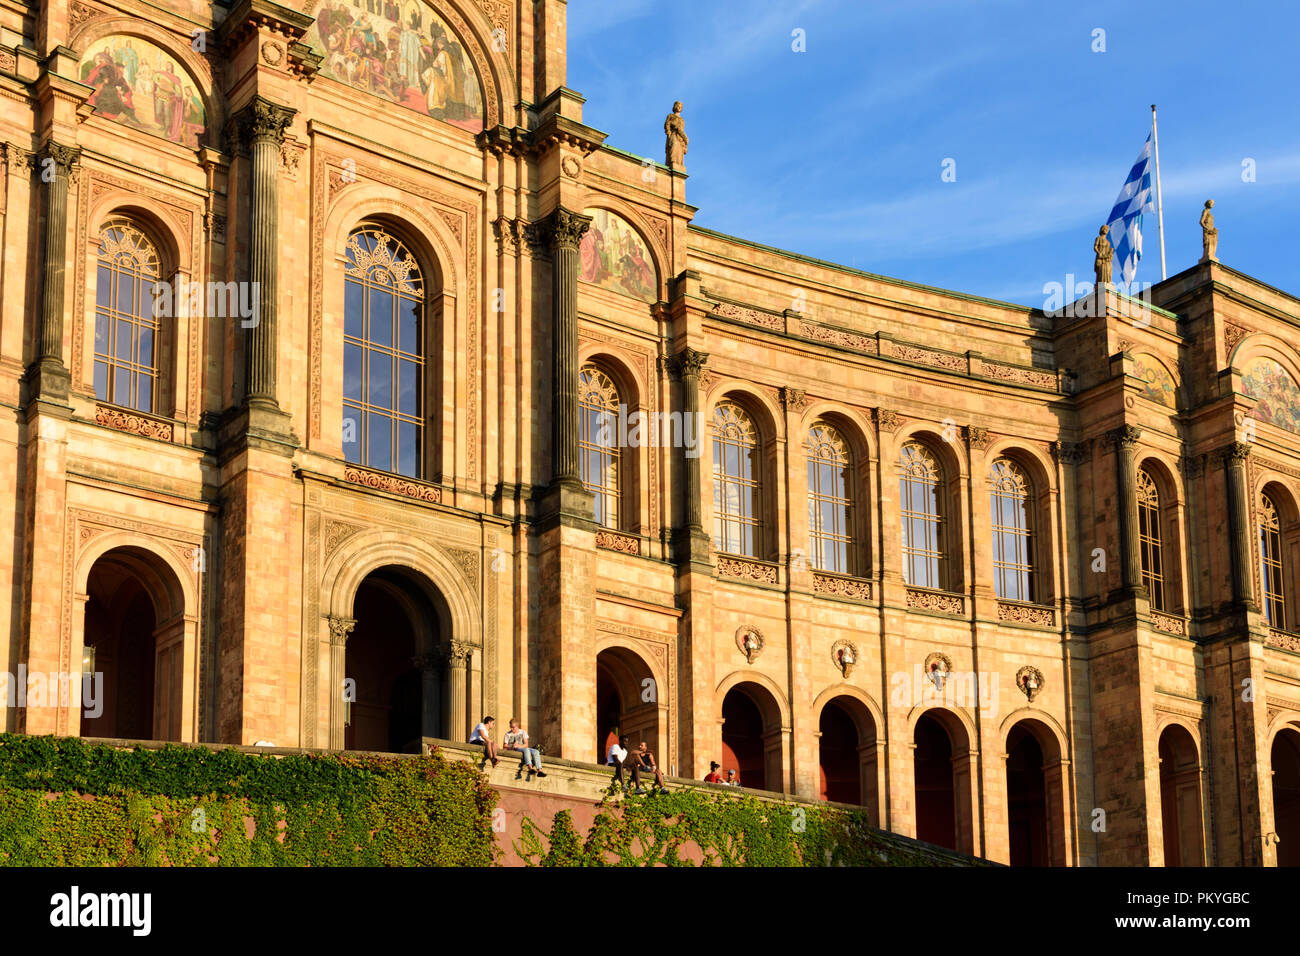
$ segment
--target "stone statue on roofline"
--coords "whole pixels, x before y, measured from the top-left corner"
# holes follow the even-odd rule
[[[683,105],[680,100],[673,104],[672,112],[667,116],[664,126],[666,137],[666,163],[671,168],[684,168],[684,157],[687,151],[688,141],[684,127],[684,121],[681,115]]]
[[[1097,288],[1111,284],[1112,280],[1112,263],[1114,250],[1108,237],[1108,225],[1101,225],[1098,237],[1094,242],[1095,259],[1094,266]]]
[[[1202,262],[1211,261],[1216,261],[1217,247],[1217,231],[1212,210],[1214,202],[1211,198],[1205,202],[1205,206],[1200,218],[1200,223],[1203,233],[1203,253]]]

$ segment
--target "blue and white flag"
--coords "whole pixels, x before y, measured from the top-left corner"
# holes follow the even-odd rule
[[[1141,224],[1143,212],[1155,211],[1152,196],[1152,139],[1150,133],[1123,186],[1108,219],[1108,237],[1115,251],[1117,263],[1124,285],[1129,286],[1133,282],[1142,252]]]

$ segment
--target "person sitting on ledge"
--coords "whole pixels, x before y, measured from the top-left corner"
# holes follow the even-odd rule
[[[504,746],[506,750],[517,751],[521,753],[520,763],[516,775],[516,779],[520,779],[526,768],[530,782],[534,773],[541,779],[547,776],[541,767],[540,753],[537,748],[530,747],[527,733],[522,729],[518,718],[512,718],[509,723],[509,728],[504,740]]]
[[[491,732],[495,717],[489,715],[484,717],[482,721],[474,727],[469,743],[473,745],[478,745],[483,748],[486,760],[490,760],[493,767],[497,766],[499,759],[496,754],[496,747],[491,737]]]
[[[661,790],[666,790],[662,774],[656,763],[652,752],[648,750],[645,741],[640,741],[637,750],[632,753],[633,762],[632,777],[636,793],[644,795],[645,791],[641,784],[640,779],[641,773],[649,773],[653,775],[655,785]]]
[[[610,745],[607,751],[606,764],[615,767],[614,775],[612,782],[618,782],[621,786],[624,782],[623,773],[624,763],[628,756],[627,746],[628,742],[628,735],[620,735],[616,743]]]
[[[734,769],[727,769],[727,779],[724,781],[725,785],[736,787],[740,787],[740,782],[736,775],[737,771]]]
[[[710,761],[710,772],[703,778],[704,782],[715,783],[722,783],[722,778],[718,772],[720,765],[717,761]]]

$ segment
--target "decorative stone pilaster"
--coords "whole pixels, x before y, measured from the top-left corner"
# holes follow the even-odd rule
[[[346,642],[355,626],[357,620],[330,615],[326,619],[330,630],[329,691],[329,746],[333,749],[343,749],[345,745],[345,726],[346,704],[344,697],[344,681],[346,677]]]
[[[42,304],[40,318],[39,352],[29,372],[31,386],[28,394],[65,402],[70,388],[70,376],[62,356],[64,328],[69,185],[74,181],[81,154],[80,149],[51,142],[46,143],[39,152],[36,165],[45,196],[44,213],[44,258],[42,268]]]
[[[580,487],[578,455],[578,374],[577,287],[580,257],[580,242],[593,220],[589,217],[559,207],[538,224],[538,234],[549,248],[552,257],[553,363],[552,443],[553,449],[553,484]]]
[[[257,321],[249,327],[246,342],[246,381],[245,400],[249,405],[278,410],[276,393],[277,351],[278,254],[276,242],[278,234],[278,183],[280,172],[280,156],[287,128],[295,114],[294,110],[258,96],[235,119],[234,126],[242,148],[248,152],[251,164],[250,266],[249,279],[254,285],[259,306]]]
[[[1259,608],[1254,599],[1252,584],[1252,547],[1246,475],[1246,460],[1251,450],[1250,445],[1242,442],[1236,442],[1219,452],[1223,456],[1228,508],[1233,599],[1235,605],[1256,612]]]
[[[1108,438],[1115,445],[1116,457],[1122,567],[1122,585],[1125,589],[1138,590],[1142,588],[1141,567],[1138,532],[1138,504],[1136,494],[1136,445],[1142,429],[1131,425],[1125,425],[1108,432]]]

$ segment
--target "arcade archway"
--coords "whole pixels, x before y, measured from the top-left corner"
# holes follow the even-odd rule
[[[1290,728],[1284,728],[1274,737],[1271,754],[1274,830],[1278,837],[1277,850],[1277,866],[1300,866],[1300,732]]]
[[[664,688],[660,687],[649,666],[638,654],[628,648],[615,646],[599,651],[596,663],[597,685],[597,710],[595,756],[597,762],[604,763],[609,746],[624,734],[628,735],[630,748],[635,749],[643,741],[667,773],[670,766],[670,755],[665,751],[667,702],[663,697]]]
[[[1037,719],[1023,719],[1014,724],[1008,733],[1006,743],[1006,778],[1009,861],[1012,866],[1041,866],[1064,865],[1066,861],[1065,812],[1065,780],[1059,741],[1051,729]]]
[[[826,702],[819,715],[819,797],[824,800],[861,805],[867,808],[872,825],[879,825],[878,808],[878,769],[876,747],[876,723],[866,705],[854,696],[839,695]]]
[[[936,707],[927,711],[918,718],[914,731],[914,774],[917,839],[966,853],[974,853],[974,832],[971,801],[971,774],[969,737],[961,721],[954,714]]]
[[[1158,746],[1161,790],[1161,808],[1165,866],[1202,866],[1204,862],[1199,758],[1196,743],[1186,728],[1171,723],[1160,735]]]
[[[757,683],[746,681],[736,685],[727,692],[722,703],[722,774],[725,780],[727,770],[735,769],[741,786],[746,788],[782,792],[784,788],[783,771],[781,711],[778,702],[767,689]]]

